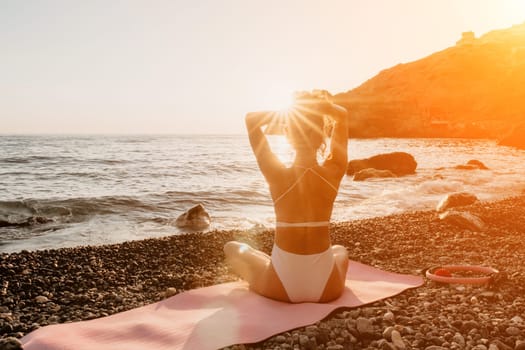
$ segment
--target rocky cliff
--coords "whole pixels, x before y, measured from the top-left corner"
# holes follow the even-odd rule
[[[351,110],[350,125],[350,137],[481,137],[498,138],[507,132],[515,125],[525,120],[525,23],[507,29],[492,31],[478,38],[471,32],[464,33],[455,46],[446,49],[414,62],[399,64],[391,68],[384,70],[355,89],[336,95],[336,100]]]

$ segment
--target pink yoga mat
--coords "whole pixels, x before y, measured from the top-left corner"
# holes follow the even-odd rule
[[[350,261],[347,274],[346,289],[342,297],[330,303],[312,303],[292,304],[275,301],[258,295],[248,290],[245,282],[232,282],[188,291],[156,303],[110,316],[93,320],[48,326],[39,329],[22,338],[22,343],[25,350],[89,350],[102,349],[121,350],[147,349],[216,349],[234,344],[258,342],[282,332],[314,323],[325,317],[337,308],[348,307],[355,307],[393,296],[407,289],[420,286],[423,282],[422,277],[387,272],[358,262]]]

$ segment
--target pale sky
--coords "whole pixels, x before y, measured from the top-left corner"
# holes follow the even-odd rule
[[[280,108],[294,90],[321,88],[337,93],[352,89],[386,68],[415,60],[454,45],[464,31],[473,31],[479,36],[493,29],[502,29],[525,21],[525,0],[201,0],[114,0],[62,1],[0,0],[0,134],[41,133],[64,134],[119,133],[219,134],[244,133],[244,114],[251,110]]]

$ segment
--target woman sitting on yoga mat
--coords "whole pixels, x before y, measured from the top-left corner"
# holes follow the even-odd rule
[[[279,114],[275,112],[263,112],[247,113],[246,124],[251,145],[261,171],[268,183],[274,206],[276,217],[276,229],[271,257],[243,243],[232,241],[225,244],[224,249],[227,261],[238,274],[249,283],[251,289],[262,295],[273,299],[295,303],[304,302],[327,302],[338,298],[343,292],[348,262],[348,254],[344,246],[332,245],[329,232],[329,222],[340,182],[347,169],[347,111],[342,107],[332,103],[326,93],[297,93],[294,106],[286,115],[286,134],[291,145],[295,151],[295,158],[291,167],[287,168],[271,150],[263,130],[264,127],[274,123]],[[330,117],[333,123],[329,154],[321,165],[317,163],[317,154],[325,145],[325,117]]]

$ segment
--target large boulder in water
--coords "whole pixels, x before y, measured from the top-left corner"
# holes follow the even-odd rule
[[[475,195],[467,192],[456,192],[458,193],[453,193],[442,199],[439,203],[437,207],[437,212],[443,212],[450,208],[469,205],[474,203],[479,199]]]
[[[525,123],[523,123],[518,125],[508,134],[499,141],[499,145],[515,147],[521,149],[525,149]]]
[[[394,173],[389,170],[380,170],[372,168],[368,168],[359,171],[355,174],[353,180],[356,181],[361,181],[372,178],[383,178],[398,177]]]
[[[207,228],[210,224],[211,220],[210,216],[207,212],[202,204],[198,204],[188,210],[177,218],[174,224],[179,227],[194,230],[202,229]]]
[[[389,153],[376,155],[369,158],[353,160],[349,161],[347,169],[347,175],[352,175],[364,169],[372,168],[380,170],[388,170],[398,176],[401,176],[410,174],[414,174],[417,164],[413,156],[405,152],[393,152]]]

